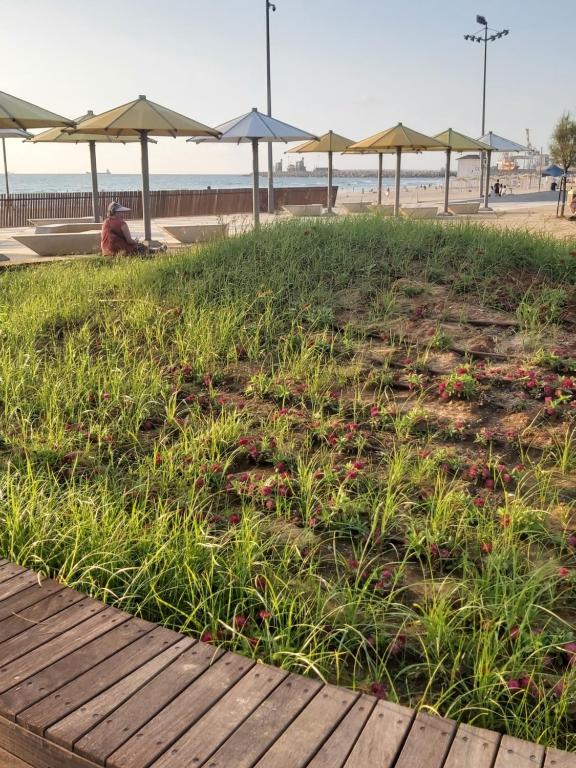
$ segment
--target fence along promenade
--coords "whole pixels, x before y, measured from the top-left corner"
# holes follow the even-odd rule
[[[179,190],[151,191],[151,213],[153,218],[164,218],[248,213],[252,211],[252,189],[248,188],[227,189]],[[74,218],[92,215],[92,194],[88,192],[75,193],[26,193],[0,196],[0,228],[27,227],[29,219],[54,218]],[[275,203],[278,210],[284,205],[302,205],[318,203],[325,204],[328,187],[310,187],[281,187],[275,190]],[[131,209],[130,218],[135,219],[142,218],[142,200],[140,191],[101,191],[99,195],[101,215],[104,215],[110,202],[118,200]],[[260,211],[267,211],[267,189],[260,189]],[[333,205],[337,194],[337,186],[333,191]]]

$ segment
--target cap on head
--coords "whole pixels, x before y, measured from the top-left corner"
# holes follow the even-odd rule
[[[115,201],[114,201],[109,204],[108,209],[108,216],[113,215],[120,212],[127,212],[132,209],[126,207]]]

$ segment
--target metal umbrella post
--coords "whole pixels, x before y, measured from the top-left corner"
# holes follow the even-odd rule
[[[144,239],[148,244],[151,240],[151,225],[150,202],[149,175],[148,142],[148,130],[139,131],[140,136],[141,150],[142,187],[142,208],[144,224]]]
[[[259,182],[259,144],[258,139],[252,139],[253,167],[253,211],[254,229],[259,228],[260,224],[260,205]]]
[[[7,163],[6,146],[5,139],[2,137],[3,160],[4,164],[5,184],[6,190],[6,195],[9,196],[10,194]]]
[[[399,216],[400,210],[400,185],[401,163],[401,159],[402,151],[401,147],[396,147],[396,184],[395,195],[394,212],[394,216]]]

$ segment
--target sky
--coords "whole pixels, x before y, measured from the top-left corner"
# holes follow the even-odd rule
[[[480,134],[483,45],[465,41],[463,35],[477,32],[476,13],[484,15],[493,29],[510,29],[510,35],[489,44],[486,129],[524,144],[528,127],[533,146],[546,148],[554,123],[563,112],[576,110],[572,72],[566,52],[572,49],[576,5],[563,5],[563,22],[544,0],[411,0],[277,0],[271,23],[273,115],[317,135],[331,129],[356,141],[400,122],[430,135],[450,127],[477,138]],[[0,89],[74,119],[91,109],[97,113],[130,101],[140,95],[214,127],[256,106],[266,112],[265,0],[122,0],[116,4],[89,0],[0,0]],[[232,145],[197,145],[166,137],[150,148],[150,173],[248,173],[251,169],[250,147]],[[80,173],[89,169],[88,148],[82,145],[29,145],[13,139],[7,142],[11,171],[21,173]],[[139,172],[139,146],[102,146],[98,148],[99,167],[118,173]],[[406,159],[406,168],[440,168],[444,153],[427,153]],[[376,167],[375,157],[335,157],[334,166],[342,168]],[[326,165],[325,156],[305,155],[307,166]],[[286,145],[274,145],[275,160],[285,156]],[[384,156],[384,167],[393,167],[394,159]]]

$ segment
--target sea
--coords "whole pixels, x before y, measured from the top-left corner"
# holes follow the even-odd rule
[[[8,174],[10,193],[77,192],[91,192],[91,178],[89,173],[81,174]],[[252,186],[251,175],[211,174],[150,174],[150,189],[155,190],[244,188]],[[139,174],[98,173],[99,188],[103,191],[128,191],[141,189],[141,178]],[[333,184],[349,192],[374,191],[377,187],[377,177],[338,177],[334,176]],[[274,178],[274,187],[317,186],[326,186],[326,177],[309,177],[284,176]],[[434,187],[443,184],[443,178],[419,177],[402,177],[402,187]],[[393,186],[394,179],[386,176],[383,181],[384,188]],[[0,195],[5,192],[5,177],[0,173]],[[261,187],[266,185],[266,177],[261,177]]]

